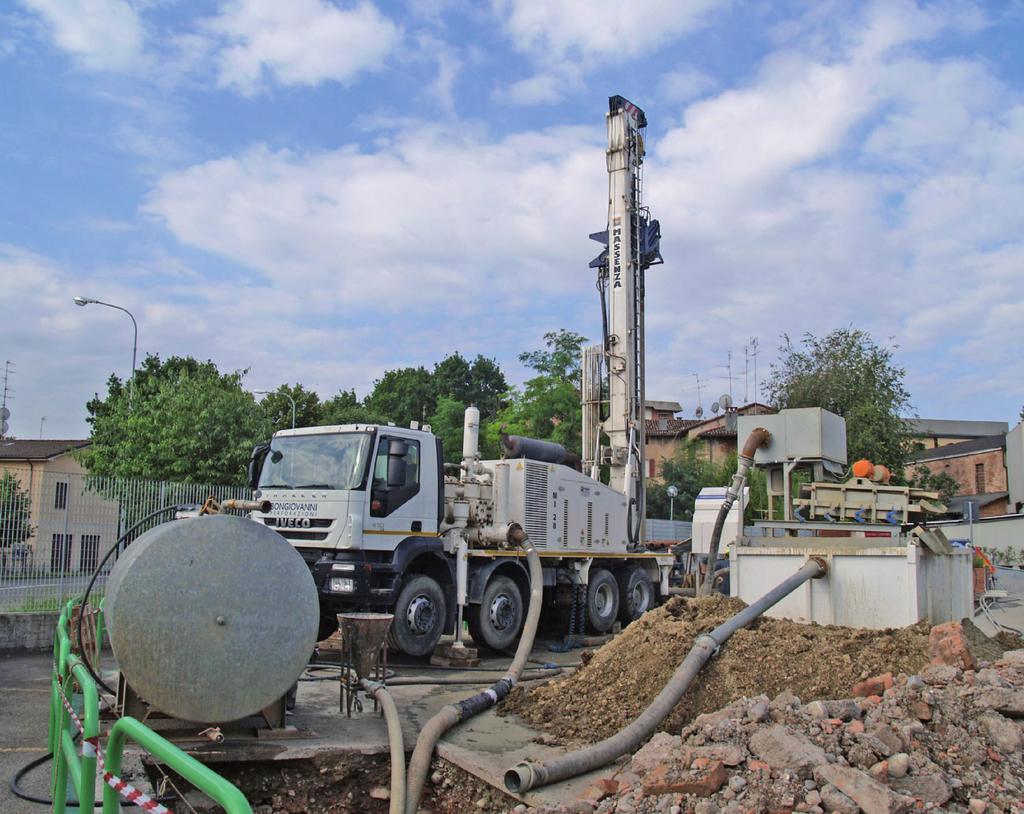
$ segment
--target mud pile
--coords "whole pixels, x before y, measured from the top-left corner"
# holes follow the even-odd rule
[[[789,691],[806,700],[846,697],[855,682],[883,672],[914,674],[929,662],[929,626],[925,623],[902,629],[878,631],[804,624],[762,617],[750,627],[736,632],[705,669],[660,729],[674,734],[700,714],[716,710],[739,698]],[[518,688],[504,706],[505,711],[517,713],[556,742],[594,742],[610,735],[635,718],[657,695],[700,634],[708,632],[744,607],[739,599],[719,596],[696,599],[676,597],[632,624],[622,634],[593,654],[584,654],[587,663],[572,675],[534,688]]]

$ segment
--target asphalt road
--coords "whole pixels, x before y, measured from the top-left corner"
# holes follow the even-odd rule
[[[17,770],[30,761],[46,754],[51,653],[30,654],[18,653],[14,654],[0,654],[0,812],[7,814],[39,814],[48,810],[45,806],[21,800],[14,796],[9,789],[9,780]],[[24,784],[29,791],[44,798],[49,796],[49,764],[47,763],[29,775]]]

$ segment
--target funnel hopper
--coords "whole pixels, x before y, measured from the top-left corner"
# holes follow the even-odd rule
[[[369,678],[373,671],[376,659],[393,619],[393,614],[375,613],[345,613],[337,615],[342,638],[343,650],[350,658],[358,679]]]

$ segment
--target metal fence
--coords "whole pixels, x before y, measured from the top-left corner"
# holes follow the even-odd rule
[[[681,541],[690,539],[692,535],[692,522],[662,519],[647,518],[644,524],[646,541]]]
[[[125,532],[153,511],[172,504],[200,504],[212,496],[219,500],[252,497],[248,488],[97,477],[82,473],[36,472],[28,479],[24,473],[0,469],[0,612],[57,610],[65,600],[83,592],[99,563]],[[115,558],[111,557],[98,577],[94,591],[102,594],[107,576]],[[142,526],[137,533],[174,516],[167,514]]]

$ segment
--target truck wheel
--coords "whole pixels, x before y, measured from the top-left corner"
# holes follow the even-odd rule
[[[619,619],[625,625],[630,623],[652,608],[654,604],[654,594],[652,582],[644,569],[635,566],[626,569],[618,575],[618,584],[620,596]]]
[[[495,650],[506,650],[513,644],[518,636],[524,619],[523,599],[517,584],[507,576],[496,576],[487,583],[480,605],[471,605],[468,620],[470,633],[476,645],[484,645]]]
[[[591,570],[587,590],[587,600],[586,613],[588,626],[594,633],[602,634],[610,630],[618,615],[619,603],[619,588],[614,576],[606,569]]]
[[[408,655],[423,656],[433,652],[442,634],[446,617],[446,604],[444,594],[438,582],[431,577],[419,574],[406,581],[399,594],[394,611],[394,617],[389,638],[391,642]]]

